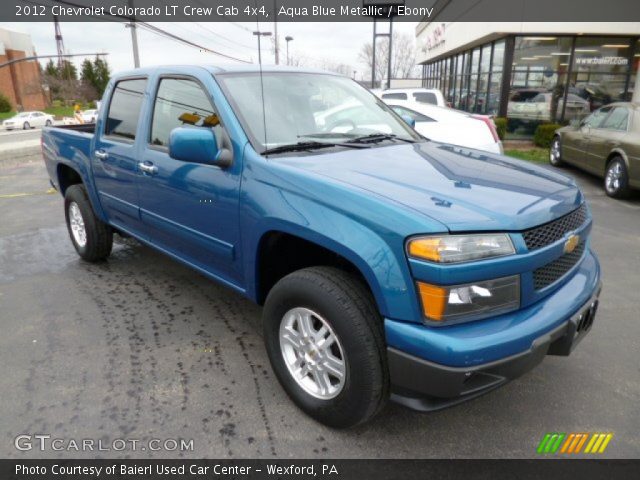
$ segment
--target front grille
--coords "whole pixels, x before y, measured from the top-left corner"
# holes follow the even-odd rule
[[[540,290],[550,285],[565,275],[572,267],[576,265],[581,258],[585,250],[585,243],[584,241],[578,245],[573,252],[567,253],[544,266],[534,270],[533,274],[534,286],[535,290]]]
[[[526,246],[530,250],[538,249],[562,239],[567,233],[577,229],[584,224],[587,218],[587,212],[586,205],[583,203],[579,208],[570,213],[551,222],[525,231],[523,235]]]

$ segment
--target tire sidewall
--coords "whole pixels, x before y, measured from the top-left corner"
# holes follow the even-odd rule
[[[69,187],[65,196],[65,216],[68,232],[72,243],[78,254],[82,257],[87,254],[88,247],[93,239],[90,236],[90,230],[88,227],[88,220],[87,213],[83,207],[83,202],[77,198],[78,196],[75,190],[71,191],[74,187]],[[71,228],[70,217],[70,207],[72,203],[75,203],[78,207],[84,222],[86,237],[86,241],[84,246],[80,246],[76,241]]]
[[[342,427],[348,418],[358,414],[358,407],[366,402],[367,393],[370,386],[365,373],[370,366],[361,342],[348,328],[350,319],[331,298],[304,281],[293,282],[284,280],[285,284],[276,285],[270,294],[264,308],[264,336],[268,354],[275,374],[287,393],[297,405],[311,416],[328,425]],[[330,325],[342,346],[346,374],[343,389],[336,397],[327,400],[317,399],[302,389],[292,377],[286,365],[281,351],[279,335],[280,324],[285,313],[296,307],[307,308],[322,316]]]

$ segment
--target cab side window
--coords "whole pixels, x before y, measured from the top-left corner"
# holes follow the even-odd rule
[[[147,81],[146,79],[133,79],[131,80],[124,80],[117,83],[111,98],[105,128],[105,135],[123,138],[134,141]]]
[[[165,78],[160,81],[154,105],[153,116],[149,140],[151,144],[158,146],[168,146],[170,131],[177,127],[185,125],[189,125],[206,128],[214,128],[214,131],[219,130],[219,120],[207,95],[200,85],[195,80],[171,78]]]
[[[403,100],[407,100],[408,98],[406,93],[384,93],[386,94],[382,94],[381,98],[384,99],[392,99]]]
[[[627,131],[628,115],[628,109],[624,107],[616,107],[611,113],[604,121],[600,127],[604,129],[609,129],[621,131]]]

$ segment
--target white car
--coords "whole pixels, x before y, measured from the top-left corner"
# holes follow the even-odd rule
[[[8,130],[19,129],[27,130],[36,127],[49,126],[53,124],[54,118],[53,116],[40,111],[32,111],[28,112],[22,112],[6,120],[2,123],[3,127]]]
[[[497,154],[503,154],[503,147],[492,119],[488,116],[471,114],[453,109],[440,107],[416,102],[409,102],[393,100],[384,101],[398,114],[404,118],[409,118],[415,121],[414,129],[423,136],[431,140],[485,151]]]
[[[553,94],[548,92],[542,92],[524,101],[509,100],[508,105],[508,111],[507,116],[510,120],[517,121],[521,123],[534,122],[549,122],[553,119],[552,110]],[[567,103],[565,111],[565,120],[582,119],[590,113],[590,105],[588,101],[572,93],[567,93]],[[557,99],[556,117],[559,117],[563,109],[564,97],[562,96]]]
[[[408,88],[404,89],[387,89],[380,92],[376,92],[377,96],[385,101],[390,100],[410,101],[415,102],[434,105],[442,107],[446,107],[448,106],[441,91],[437,89],[417,88]]]
[[[86,110],[82,111],[81,116],[84,123],[95,123],[98,116],[98,110],[96,109],[89,109],[91,110]]]

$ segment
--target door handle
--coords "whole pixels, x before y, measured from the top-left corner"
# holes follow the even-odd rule
[[[153,165],[153,163],[146,161],[147,162],[142,162],[138,163],[139,168],[142,172],[147,174],[154,175],[158,172],[158,170],[157,166]]]
[[[94,153],[97,159],[98,158],[100,160],[106,160],[108,157],[108,153],[103,150],[96,150]]]

